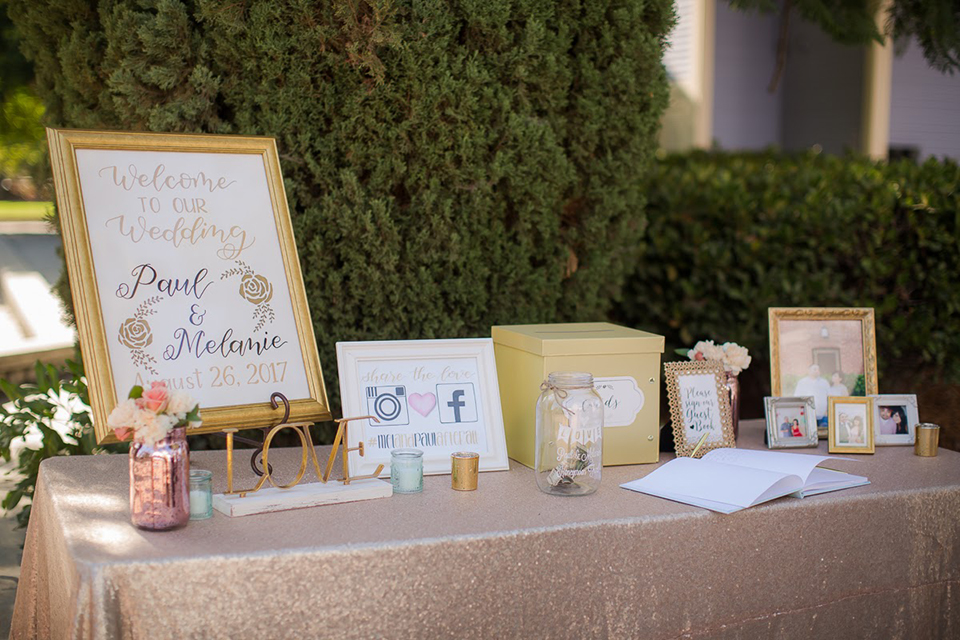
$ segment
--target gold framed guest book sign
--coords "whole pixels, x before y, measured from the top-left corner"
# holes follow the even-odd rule
[[[716,448],[734,448],[736,444],[732,424],[732,414],[723,365],[716,361],[693,361],[689,362],[669,362],[664,364],[665,378],[677,456],[699,457]]]
[[[280,391],[290,400],[290,421],[330,420],[329,411],[274,140],[260,137],[136,133],[47,129],[65,255],[98,442],[115,439],[107,426],[107,415],[132,385],[163,380],[172,388],[185,390],[200,401],[203,423],[194,433],[274,425],[278,414],[270,403],[271,392]]]

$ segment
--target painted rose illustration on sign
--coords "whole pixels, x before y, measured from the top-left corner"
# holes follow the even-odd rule
[[[265,304],[271,300],[273,293],[273,286],[262,276],[251,273],[247,273],[242,277],[240,289],[240,293],[242,297],[253,304],[258,305]]]
[[[131,351],[131,358],[135,366],[142,367],[149,372],[155,375],[158,373],[152,365],[156,364],[156,359],[144,350],[153,343],[153,335],[150,325],[144,318],[155,313],[151,306],[160,300],[161,296],[154,296],[141,303],[132,317],[126,319],[121,323],[118,334],[119,343]]]
[[[145,320],[136,318],[129,318],[122,323],[120,328],[119,337],[120,342],[125,346],[133,350],[140,350],[152,344],[153,338],[149,324]]]
[[[239,291],[241,297],[255,306],[253,313],[253,319],[257,321],[253,331],[258,331],[268,323],[272,323],[275,318],[275,314],[270,304],[273,294],[273,286],[267,278],[255,272],[251,267],[241,260],[235,260],[238,266],[227,270],[221,276],[221,280],[238,275],[242,275]]]

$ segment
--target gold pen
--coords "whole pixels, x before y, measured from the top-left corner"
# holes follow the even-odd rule
[[[704,432],[693,451],[690,455],[690,457],[695,457],[700,448],[705,441],[709,432]]]

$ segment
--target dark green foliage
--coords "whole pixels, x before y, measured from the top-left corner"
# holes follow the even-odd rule
[[[880,21],[887,33],[891,32],[899,46],[905,46],[912,37],[917,39],[929,64],[942,72],[952,73],[960,68],[960,0],[892,0],[886,13]],[[728,0],[731,7],[741,11],[767,13],[788,11],[799,15],[806,20],[817,25],[835,41],[846,45],[865,45],[872,41],[884,43],[874,15],[879,3],[862,0],[786,0],[782,2],[775,0]]]
[[[7,13],[7,0],[0,0],[0,179],[30,175],[40,178],[44,172],[37,170],[44,158],[45,142],[39,120],[43,113],[43,107],[29,85],[33,76],[32,66],[19,51],[20,38]],[[0,198],[9,196],[0,190]]]
[[[51,125],[74,127],[255,134],[276,136],[328,392],[336,399],[337,384],[334,345],[337,340],[487,336],[492,324],[604,318],[638,256],[644,231],[642,177],[652,159],[659,117],[667,101],[667,83],[660,59],[665,36],[674,21],[668,0],[463,0],[455,2],[255,0],[245,2],[154,0],[11,0],[11,14],[22,33],[25,52],[33,61]]]
[[[960,168],[954,161],[875,163],[865,159],[818,155],[695,153],[667,157],[658,164],[646,186],[648,195],[646,252],[619,313],[626,322],[666,332],[669,344],[690,346],[698,339],[732,340],[748,347],[756,359],[749,372],[769,390],[767,308],[777,306],[862,306],[875,308],[882,391],[884,370],[933,370],[950,379],[960,380],[960,362],[953,355],[960,351]]]
[[[889,17],[893,24],[894,35],[899,42],[904,42],[911,36],[916,37],[928,62],[942,72],[948,72],[952,75],[954,71],[960,69],[960,0],[896,0],[891,7]]]
[[[9,92],[25,86],[31,81],[33,74],[32,67],[20,51],[20,37],[8,14],[7,0],[0,0],[0,71],[0,102],[6,101]]]

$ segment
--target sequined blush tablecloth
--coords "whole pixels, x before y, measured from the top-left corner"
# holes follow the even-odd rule
[[[46,461],[42,466],[25,547],[12,629],[12,638],[788,638],[960,638],[960,453],[942,450],[937,458],[915,458],[911,447],[891,447],[846,464],[846,470],[870,477],[872,485],[800,500],[787,498],[727,516],[619,489],[618,484],[650,473],[653,465],[605,468],[600,492],[584,498],[558,498],[539,493],[530,470],[511,462],[511,471],[481,474],[478,492],[452,492],[449,476],[426,477],[423,494],[231,519],[220,514],[171,533],[137,531],[128,523],[126,458],[122,456],[65,457]],[[216,491],[224,486],[224,452],[196,452],[192,466],[213,470]],[[743,423],[740,447],[763,448],[760,422]],[[299,450],[271,452],[271,463],[282,469],[299,463]]]

